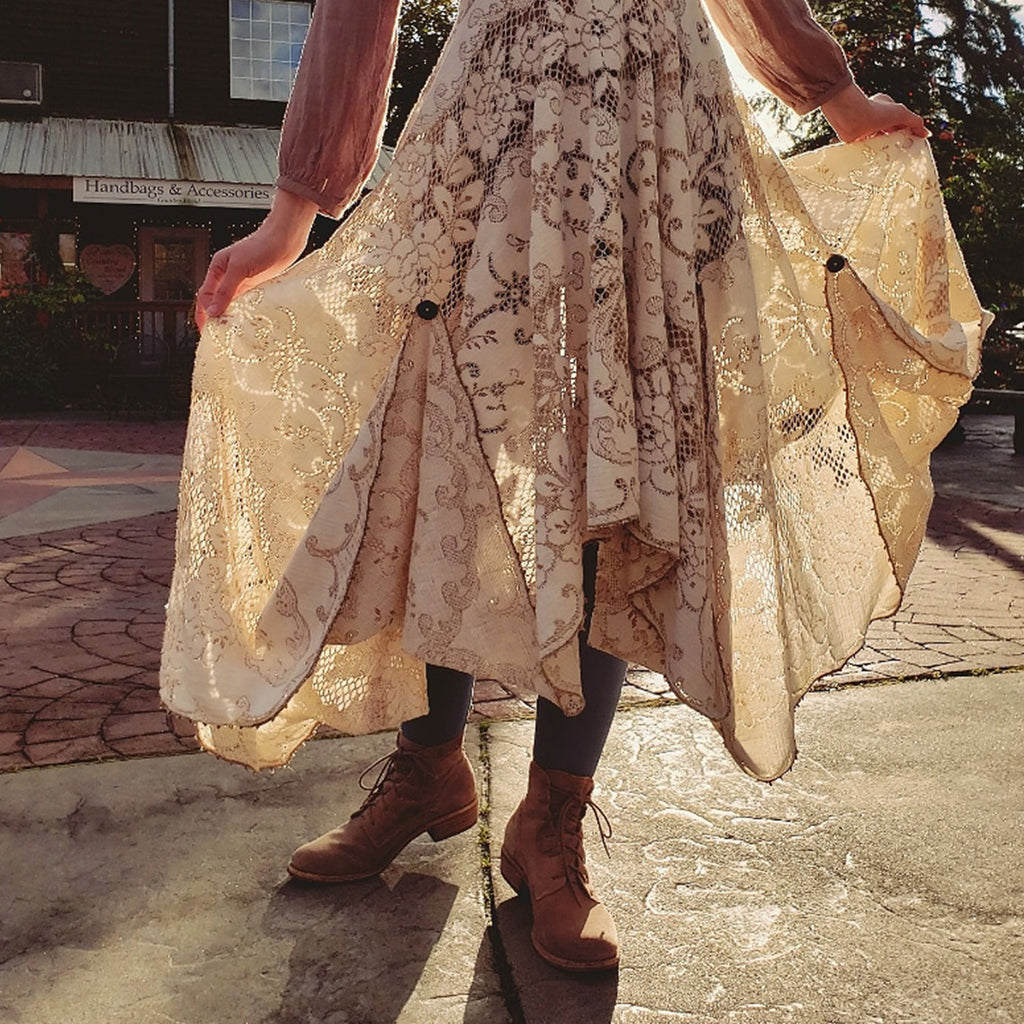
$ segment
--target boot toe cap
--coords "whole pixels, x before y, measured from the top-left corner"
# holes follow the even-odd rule
[[[286,869],[290,875],[302,879],[316,881],[350,881],[371,876],[381,870],[377,864],[369,862],[369,857],[357,858],[342,844],[331,840],[328,835],[299,847],[293,854]]]
[[[536,920],[532,937],[534,946],[544,959],[564,969],[581,971],[610,969],[618,965],[619,959],[619,942],[616,927],[610,914],[602,904],[591,907],[584,918],[572,922],[571,915],[557,919],[556,927],[538,928]]]

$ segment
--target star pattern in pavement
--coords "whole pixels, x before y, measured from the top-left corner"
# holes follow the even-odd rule
[[[27,510],[36,509],[40,512],[38,523],[40,531],[92,522],[122,518],[121,503],[111,497],[131,498],[131,514],[138,514],[140,500],[155,499],[160,509],[166,508],[168,492],[175,490],[180,470],[180,460],[174,457],[61,449],[36,449],[20,446],[0,450],[0,536],[31,532]],[[111,514],[97,518],[96,504],[101,495],[106,499]]]

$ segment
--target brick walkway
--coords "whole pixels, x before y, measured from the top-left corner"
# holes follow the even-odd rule
[[[190,725],[161,711],[157,694],[157,672],[166,590],[171,570],[174,512],[161,512],[143,517],[0,540],[0,764],[0,771],[82,760],[173,753],[195,748]],[[1012,456],[1010,418],[992,417],[969,420],[967,445],[936,455],[934,467],[938,493],[926,540],[901,612],[872,626],[867,645],[841,672],[818,683],[822,687],[876,680],[968,673],[1024,665],[1024,460]],[[184,424],[60,420],[0,422],[0,446],[173,454],[181,451]],[[494,680],[478,682],[474,714],[481,718],[504,718],[531,713],[530,704],[510,694]],[[665,696],[668,687],[656,673],[632,672],[625,699],[639,701]]]

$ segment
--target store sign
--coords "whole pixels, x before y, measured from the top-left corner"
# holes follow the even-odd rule
[[[110,296],[130,280],[135,268],[135,256],[133,250],[124,244],[106,245],[92,244],[83,248],[79,257],[79,264],[87,280],[105,294]]]
[[[271,205],[274,187],[269,185],[130,178],[76,177],[72,180],[74,202],[89,203],[257,208],[268,209]]]

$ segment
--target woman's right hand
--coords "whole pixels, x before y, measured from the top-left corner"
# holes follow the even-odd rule
[[[822,112],[842,142],[853,142],[879,135],[904,130],[918,137],[928,137],[930,133],[922,117],[885,94],[879,94],[869,97],[855,84],[850,84],[832,99],[821,105]]]
[[[269,214],[256,231],[216,253],[196,297],[195,320],[201,331],[209,317],[219,316],[238,295],[283,272],[300,257],[305,248],[317,209],[316,203],[278,188]]]

